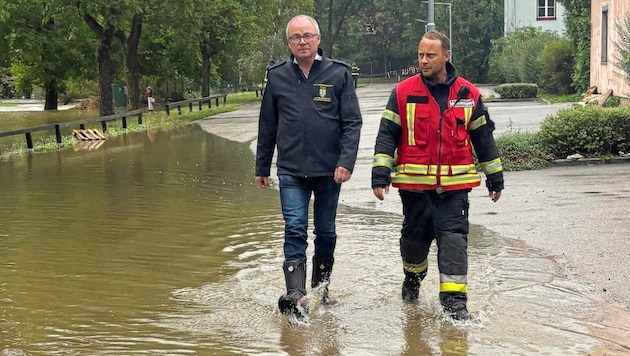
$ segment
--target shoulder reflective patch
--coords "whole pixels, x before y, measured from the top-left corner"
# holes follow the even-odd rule
[[[455,99],[449,101],[449,105],[450,107],[454,107],[467,108],[474,107],[475,103],[474,99],[461,99],[459,100]]]

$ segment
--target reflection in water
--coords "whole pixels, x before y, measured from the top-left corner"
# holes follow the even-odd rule
[[[433,262],[417,303],[408,305],[400,300],[402,273],[398,245],[401,216],[352,207],[340,206],[336,262],[330,288],[340,303],[331,307],[321,306],[311,292],[308,325],[291,324],[277,310],[277,299],[284,289],[282,270],[283,223],[276,190],[258,190],[253,183],[253,157],[248,145],[231,142],[202,132],[194,124],[175,129],[131,134],[108,140],[98,150],[70,150],[21,156],[0,162],[0,346],[5,354],[268,354],[307,355],[396,355],[581,354],[595,342],[584,334],[587,325],[579,319],[590,311],[589,293],[562,273],[557,261],[517,243],[506,241],[475,225],[470,236],[470,308],[474,321],[456,326],[443,317],[439,303],[437,265]],[[437,260],[433,249],[429,261]]]

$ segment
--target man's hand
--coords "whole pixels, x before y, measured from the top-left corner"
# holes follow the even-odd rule
[[[256,175],[255,180],[259,188],[264,189],[268,188],[269,186],[269,177],[265,177],[257,176]]]
[[[384,200],[384,196],[383,193],[388,194],[389,194],[389,186],[387,186],[383,188],[381,187],[377,187],[373,188],[373,192],[376,197],[380,200]]]
[[[499,200],[501,196],[501,191],[489,191],[489,196],[493,202],[495,202]]]
[[[334,181],[339,184],[343,183],[347,181],[351,178],[351,172],[347,169],[343,167],[339,166],[335,168],[334,177]]]

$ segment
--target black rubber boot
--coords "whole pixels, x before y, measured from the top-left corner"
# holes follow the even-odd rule
[[[305,297],[306,295],[306,290],[305,286],[306,282],[306,268],[305,263],[303,263],[298,260],[288,260],[283,263],[283,268],[287,292],[279,298],[278,305],[279,309],[283,314],[292,315],[299,317],[305,316],[308,309]]]
[[[469,320],[470,316],[466,306],[467,300],[467,295],[464,293],[452,293],[440,292],[440,300],[444,310],[445,314],[450,317],[454,320],[462,321]]]
[[[337,301],[331,298],[329,294],[328,286],[330,282],[330,278],[332,271],[334,263],[334,257],[330,256],[325,256],[313,255],[313,266],[311,283],[311,287],[316,288],[323,284],[323,289],[321,301],[322,305],[331,305],[336,303]]]
[[[402,299],[406,301],[414,301],[418,299],[420,285],[422,280],[426,277],[427,271],[416,273],[405,271],[404,270],[405,276],[402,287]]]

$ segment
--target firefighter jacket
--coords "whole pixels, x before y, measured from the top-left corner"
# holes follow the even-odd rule
[[[356,161],[362,121],[358,100],[354,87],[350,68],[346,63],[323,57],[323,51],[320,49],[307,78],[292,57],[268,69],[268,80],[262,99],[259,120],[255,176],[269,177],[274,150],[277,146],[277,156],[276,163],[278,175],[285,174],[302,177],[333,176],[337,166],[343,167],[352,172]]]
[[[447,67],[450,74],[444,88],[445,97],[439,98],[434,97],[421,75],[413,76],[398,84],[394,90],[383,114],[376,142],[372,174],[372,187],[386,187],[391,182],[394,187],[407,190],[429,190],[446,191],[470,189],[480,184],[480,177],[477,171],[473,151],[473,146],[481,168],[487,176],[487,188],[492,191],[499,191],[503,189],[503,178],[501,161],[492,134],[495,124],[490,120],[487,110],[481,101],[479,90],[466,80],[454,75],[454,67],[448,62]],[[391,178],[391,172],[396,173]]]

